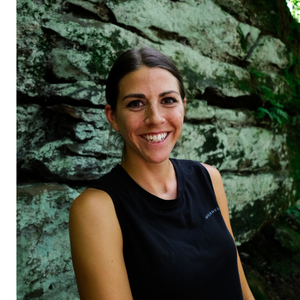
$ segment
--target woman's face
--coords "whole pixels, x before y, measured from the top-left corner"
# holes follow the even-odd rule
[[[105,111],[108,119],[115,130],[120,132],[125,142],[127,155],[125,161],[128,158],[138,163],[141,159],[151,163],[159,163],[164,161],[169,158],[170,153],[181,133],[182,129],[184,114],[184,107],[186,103],[186,99],[181,99],[177,80],[169,71],[159,68],[150,68],[143,66],[138,70],[130,73],[123,77],[119,84],[119,94],[117,102],[117,107],[115,112],[111,111],[110,106],[107,105]]]

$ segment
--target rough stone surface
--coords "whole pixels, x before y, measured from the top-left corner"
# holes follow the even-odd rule
[[[182,137],[175,147],[172,152],[172,156],[176,158],[189,159],[208,163],[215,166],[221,171],[269,171],[273,169],[282,169],[288,164],[286,149],[284,145],[285,141],[285,136],[277,135],[265,129],[254,127],[241,127],[237,128],[229,127],[221,123],[216,122],[213,124],[203,124],[195,125],[186,123],[183,127]]]
[[[37,150],[33,150],[26,154],[24,165],[22,166],[23,170],[34,172],[36,175],[43,176],[45,179],[62,181],[67,180],[72,180],[76,181],[79,180],[83,181],[90,180],[95,180],[109,171],[115,165],[120,162],[120,158],[106,156],[102,159],[98,159],[94,157],[63,155],[59,149],[64,146],[68,146],[72,147],[73,144],[71,140],[66,139],[64,140],[59,140],[45,144],[44,146]]]
[[[229,200],[228,202],[232,225],[235,230],[235,236],[237,245],[241,245],[242,243],[247,241],[253,236],[256,231],[254,228],[270,221],[284,213],[287,207],[293,203],[287,203],[287,199],[292,199],[293,187],[293,180],[275,173],[253,174],[250,176],[239,176],[227,173],[223,175],[223,183],[226,191],[226,195]]]
[[[68,299],[72,300],[79,299],[70,254],[70,249],[68,229],[68,218],[70,203],[84,190],[81,188],[71,188],[67,186],[56,183],[37,183],[35,184],[28,184],[19,186],[17,193],[17,256],[18,260],[17,275],[18,299],[54,299],[63,300]]]
[[[255,299],[280,299],[298,300],[300,291],[299,279],[300,271],[300,254],[299,250],[300,244],[300,201],[292,206],[274,222],[265,226],[251,241],[244,243],[239,247],[239,251],[247,277],[248,282],[251,287],[252,292]]]
[[[78,101],[78,103],[84,103],[88,102],[93,105],[102,105],[106,103],[105,96],[105,87],[102,86],[91,81],[78,81],[75,83],[62,83],[50,84],[46,86],[44,91],[45,97],[50,98],[59,98],[70,99]]]
[[[113,0],[107,3],[115,15],[117,21],[123,24],[132,25],[132,19],[134,18],[135,27],[143,32],[149,39],[159,43],[164,43],[164,40],[173,39],[185,45],[188,45],[202,54],[211,58],[226,61],[231,61],[233,56],[238,59],[243,59],[248,54],[241,48],[240,38],[238,31],[239,23],[230,15],[223,11],[211,1],[198,1],[190,0],[182,2],[177,0],[176,2],[160,0],[151,1],[143,0],[137,1],[127,1],[116,4]],[[172,15],[172,18],[166,18],[167,15]]]
[[[284,75],[292,59],[283,38],[282,13],[288,20],[290,16],[284,0],[260,2],[261,8],[257,9],[255,0],[194,0],[178,1],[156,0],[121,0],[58,0],[54,1],[20,0],[17,4],[17,89],[18,93],[17,114],[17,147],[19,179],[18,198],[18,300],[59,299],[79,299],[71,263],[68,232],[68,211],[72,201],[91,181],[106,173],[121,160],[122,138],[112,131],[104,114],[106,77],[114,61],[121,52],[133,47],[149,46],[159,50],[173,59],[183,76],[188,98],[182,136],[171,153],[172,157],[195,160],[213,165],[220,170],[227,195],[233,230],[238,245],[247,241],[266,223],[276,219],[294,200],[294,183],[291,178],[286,140],[288,135],[267,119],[259,120],[255,117],[255,111],[265,101],[277,99],[291,90]],[[284,228],[278,227],[276,237],[283,246],[289,247],[290,239],[296,245],[298,239]]]
[[[257,46],[253,50],[249,56],[248,55],[247,61],[251,62],[251,66],[259,70],[267,71],[271,71],[280,69],[285,69],[288,65],[290,61],[289,56],[287,50],[285,46],[279,39],[275,39],[270,36],[262,36],[257,42]]]
[[[31,149],[42,145],[46,142],[46,137],[50,130],[47,130],[47,126],[49,122],[49,118],[45,118],[46,113],[44,108],[39,105],[35,104],[26,104],[24,105],[19,105],[17,108],[17,156],[18,162],[22,161],[27,151]]]

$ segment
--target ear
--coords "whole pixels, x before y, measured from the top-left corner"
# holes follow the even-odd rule
[[[185,97],[183,100],[184,112],[184,117],[186,113],[186,104],[187,100]]]
[[[111,105],[106,104],[108,105],[105,106],[105,113],[106,117],[110,124],[113,128],[115,131],[119,132],[119,128],[116,120],[116,112],[112,110]]]

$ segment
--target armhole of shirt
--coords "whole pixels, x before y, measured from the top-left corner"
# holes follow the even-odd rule
[[[120,205],[117,199],[117,195],[114,193],[113,188],[107,186],[101,185],[103,184],[98,185],[95,183],[96,184],[89,185],[88,188],[94,188],[102,191],[108,194],[113,204],[116,214],[121,230],[123,236],[123,229],[122,224],[123,224],[122,220],[122,216],[123,214],[119,211],[121,210],[119,206],[121,206]]]
[[[208,180],[212,189],[214,196],[215,203],[217,206],[220,212],[224,225],[227,229],[227,230],[231,237],[231,234],[227,226],[225,221],[218,203],[216,195],[214,189],[212,181],[210,174],[206,168],[205,166],[200,163],[203,168],[205,169],[206,175],[209,179]],[[228,206],[228,203],[227,204]],[[230,216],[229,217],[230,219]],[[234,242],[234,239],[233,240]]]

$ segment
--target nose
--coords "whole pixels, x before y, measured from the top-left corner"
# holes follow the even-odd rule
[[[157,105],[149,104],[146,109],[145,112],[145,123],[148,125],[160,124],[164,122],[165,119],[163,113],[162,109],[160,109]]]

